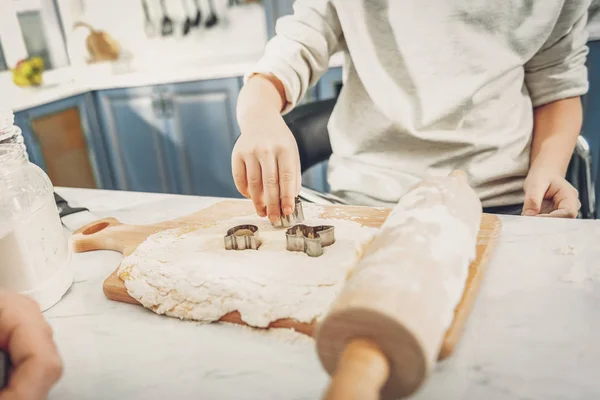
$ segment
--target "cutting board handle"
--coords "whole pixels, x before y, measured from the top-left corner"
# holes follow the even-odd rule
[[[75,231],[72,235],[72,241],[75,253],[97,250],[113,250],[123,252],[124,244],[122,240],[119,240],[118,227],[126,226],[114,218],[106,218],[91,223],[84,226]]]

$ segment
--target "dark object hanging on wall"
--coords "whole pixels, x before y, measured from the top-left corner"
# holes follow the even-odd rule
[[[218,19],[216,14],[213,0],[208,0],[210,11],[208,18],[205,23],[206,28],[210,28],[214,26],[218,23]]]
[[[155,26],[151,18],[147,0],[142,0],[142,6],[144,13],[145,20],[144,23],[144,29],[146,36],[150,38],[156,36],[157,31]]]
[[[194,2],[196,9],[196,14],[194,20],[192,24],[194,28],[196,28],[200,27],[201,21],[202,16],[201,9],[199,2],[199,0],[194,0]]]
[[[193,23],[193,22],[190,16],[189,17],[190,13],[186,0],[182,0],[183,6],[185,13],[186,16],[183,25],[183,35],[186,36],[190,31],[192,27]]]
[[[164,0],[160,0],[161,9],[163,14],[162,23],[162,36],[168,36],[173,34],[173,21],[168,17],[166,9]]]

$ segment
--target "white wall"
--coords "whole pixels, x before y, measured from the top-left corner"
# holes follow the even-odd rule
[[[173,21],[176,29],[173,37],[166,37],[147,38],[144,29],[144,16],[140,0],[59,0],[63,22],[68,35],[68,48],[73,64],[77,65],[83,62],[86,53],[84,41],[88,31],[83,27],[70,32],[71,25],[78,20],[87,22],[99,30],[105,31],[120,43],[126,54],[130,53],[136,68],[158,68],[162,66],[185,63],[211,62],[220,59],[233,59],[260,54],[263,50],[267,40],[264,10],[260,4],[251,4],[230,8],[226,8],[227,0],[214,0],[217,7],[217,13],[220,23],[211,29],[203,28],[191,31],[188,36],[182,38],[182,29],[185,13],[182,1],[186,1],[191,16],[196,15],[193,0],[165,0],[168,14]],[[160,21],[163,15],[160,8],[160,0],[148,0],[151,14],[157,30],[160,31]],[[208,15],[208,0],[199,0],[202,7],[202,18],[204,23]]]
[[[27,53],[24,40],[22,36],[16,33],[20,33],[20,29],[16,12],[12,3],[7,3],[0,1],[3,8],[0,12],[0,37],[6,62],[9,68],[14,68],[18,61],[27,57]]]

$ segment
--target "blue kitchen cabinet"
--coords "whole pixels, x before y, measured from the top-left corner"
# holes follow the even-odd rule
[[[224,197],[241,197],[236,188],[232,177],[231,156],[235,142],[240,133],[235,113],[238,94],[242,84],[241,77],[230,78],[132,88],[104,90],[94,93],[116,189],[124,190],[171,193]],[[318,190],[327,190],[326,179],[326,164],[314,167],[303,176],[304,184]],[[303,103],[317,100],[326,93],[333,93],[330,88],[337,75],[335,70],[324,75],[326,87],[320,88],[321,82],[306,94]]]
[[[175,84],[168,87],[166,97],[167,117],[167,134],[168,140],[167,153],[174,180],[178,183],[178,192],[185,194],[225,197],[241,197],[235,186],[232,176],[231,156],[235,142],[240,133],[236,119],[236,103],[242,80],[235,78]]]
[[[293,6],[294,0],[261,0],[265,10],[266,24],[268,38],[275,36],[275,28],[277,19],[282,16],[292,14],[293,12]]]
[[[167,134],[167,124],[164,117],[162,92],[161,87],[146,87],[104,90],[95,93],[102,128],[108,147],[108,155],[114,175],[116,189],[123,190],[168,193],[177,193],[177,188],[168,170],[166,150],[168,141]]]
[[[592,171],[594,182],[596,182],[596,209],[600,209],[600,184],[599,180],[600,176],[600,111],[600,41],[588,41],[589,53],[587,59],[587,64],[590,88],[588,93],[583,98],[583,121],[582,134],[589,142],[593,160]]]
[[[87,93],[70,97],[15,113],[15,124],[21,128],[30,160],[45,171],[55,186],[113,189],[113,180],[107,157],[105,144],[99,128],[97,114],[91,94]]]
[[[317,96],[319,100],[325,100],[335,98],[338,96],[340,91],[343,84],[343,71],[342,67],[335,67],[329,69],[320,79],[316,87],[317,91]]]
[[[187,194],[222,197],[239,197],[233,181],[231,167],[231,153],[239,132],[235,116],[235,109],[241,82],[238,77],[232,78],[160,85],[149,87],[104,90],[96,93],[96,98],[100,112],[102,127],[108,144],[109,156],[118,189],[138,191]]]

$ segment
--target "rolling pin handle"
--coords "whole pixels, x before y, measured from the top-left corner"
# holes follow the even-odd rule
[[[346,346],[340,358],[324,399],[329,400],[376,400],[380,399],[380,392],[390,376],[390,362],[376,344],[369,340],[365,339],[353,339]]]

